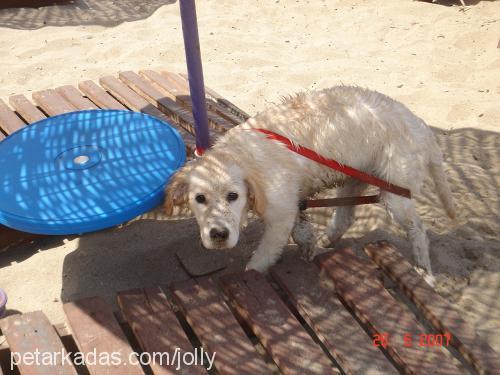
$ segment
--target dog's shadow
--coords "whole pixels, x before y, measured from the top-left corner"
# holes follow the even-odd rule
[[[126,290],[151,286],[166,286],[191,278],[190,270],[213,267],[213,261],[224,264],[218,275],[242,270],[261,236],[263,224],[253,221],[242,234],[238,246],[229,250],[205,250],[200,243],[198,225],[193,218],[180,220],[142,220],[133,222],[126,226],[84,235],[79,240],[78,248],[65,257],[63,267],[61,298],[62,302],[67,302],[90,296],[101,296],[116,308],[116,292]]]

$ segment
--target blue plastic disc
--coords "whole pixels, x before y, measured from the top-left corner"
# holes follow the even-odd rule
[[[136,112],[112,110],[92,110],[75,112],[48,118],[21,129],[0,142],[0,223],[15,229],[37,234],[76,234],[99,230],[125,222],[157,206],[163,200],[163,190],[169,178],[185,161],[185,145],[179,133],[168,124],[148,115]]]

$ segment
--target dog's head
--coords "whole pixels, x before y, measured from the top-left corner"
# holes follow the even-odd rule
[[[204,156],[188,164],[178,171],[171,179],[166,190],[165,209],[168,214],[172,214],[173,206],[187,204],[196,217],[200,230],[200,235],[204,246],[209,249],[221,249],[234,247],[238,242],[240,230],[246,223],[248,209],[252,208],[261,213],[264,208],[265,202],[262,191],[254,180],[245,175],[242,169],[237,164],[207,152]]]

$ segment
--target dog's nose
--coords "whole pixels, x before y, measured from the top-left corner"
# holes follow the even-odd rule
[[[210,234],[210,238],[216,240],[226,240],[229,236],[229,230],[226,228],[221,229],[217,228],[212,228],[209,233]]]

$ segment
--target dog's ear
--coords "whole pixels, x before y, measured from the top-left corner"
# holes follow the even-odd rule
[[[248,194],[248,200],[249,208],[256,212],[260,216],[264,215],[267,205],[267,199],[264,190],[260,184],[253,179],[246,178],[245,181],[247,186]]]
[[[165,196],[164,207],[165,213],[169,216],[173,215],[174,206],[178,206],[186,204],[188,200],[188,175],[192,168],[190,165],[186,165],[175,173],[171,178],[165,190]]]

